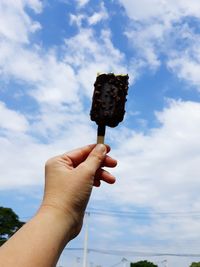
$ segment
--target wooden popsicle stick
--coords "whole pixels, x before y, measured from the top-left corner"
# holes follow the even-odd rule
[[[97,144],[104,144],[104,142],[105,136],[97,136]]]
[[[106,126],[104,125],[98,125],[97,136],[97,144],[104,144],[105,134],[105,130]]]

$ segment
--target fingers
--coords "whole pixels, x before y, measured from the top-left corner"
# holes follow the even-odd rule
[[[96,170],[98,171],[96,172],[94,181],[97,182],[95,181],[99,181],[101,180],[107,183],[111,184],[115,183],[116,179],[112,174],[105,170],[101,169],[98,169],[100,170]]]
[[[102,144],[99,144],[94,147],[94,148],[90,153],[85,161],[80,164],[77,168],[77,169],[81,171],[83,175],[90,176],[90,177],[94,176],[96,172],[101,166],[106,156],[107,151],[107,147],[106,146]]]
[[[97,144],[92,144],[81,148],[76,149],[72,151],[64,153],[61,157],[64,159],[66,158],[70,158],[73,164],[73,167],[77,167],[81,162],[84,162],[90,153],[94,148],[96,145]],[[107,154],[110,150],[110,147],[107,145],[105,145],[107,149]]]
[[[88,145],[84,147],[73,150],[69,152],[67,152],[62,155],[63,159],[70,158],[72,162],[74,167],[75,167],[85,160],[89,154],[95,146],[95,144],[91,144],[93,145]]]
[[[100,187],[101,183],[101,181],[99,180],[94,180],[94,182],[93,186],[98,187]]]
[[[118,161],[113,158],[107,155],[106,156],[106,157],[102,165],[102,166],[111,167],[111,168],[116,167],[117,163],[117,162]]]
[[[69,152],[64,154],[61,156],[64,161],[66,161],[70,159],[73,165],[73,167],[77,168],[83,176],[86,175],[86,176],[95,177],[94,182],[94,186],[100,186],[100,180],[102,180],[106,182],[111,184],[115,182],[115,177],[108,172],[100,168],[104,166],[113,168],[117,165],[117,161],[111,157],[107,155],[106,154],[110,151],[110,147],[106,145],[100,144],[97,145],[93,144],[94,145],[89,145]]]

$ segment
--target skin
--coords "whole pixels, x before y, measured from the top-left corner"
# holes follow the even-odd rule
[[[99,187],[102,181],[112,184],[115,182],[115,177],[103,169],[104,166],[114,168],[117,164],[116,160],[106,155],[110,150],[110,146],[100,145],[89,145],[66,153],[48,160],[45,166],[45,183],[44,196],[40,207],[36,215],[27,223],[0,248],[0,257],[1,267],[54,267],[56,264],[63,249],[69,241],[78,235],[82,226],[84,213],[92,191],[93,186]]]

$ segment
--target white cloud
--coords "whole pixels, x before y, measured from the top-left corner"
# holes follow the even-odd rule
[[[2,76],[13,78],[17,80],[21,80],[30,83],[43,80],[42,79],[43,63],[39,55],[34,50],[23,48],[21,45],[10,42],[7,42],[2,40],[0,46],[1,44],[0,59],[0,67]]]
[[[100,11],[99,9],[97,13],[96,11],[92,16],[88,17],[88,21],[89,25],[94,25],[103,20],[109,19],[108,18],[108,14],[106,9],[104,5],[104,2],[101,2],[100,7]]]
[[[151,129],[147,134],[138,133],[128,130],[123,132],[116,130],[115,138],[119,138],[120,134],[120,141],[111,153],[118,159],[118,167],[113,172],[117,178],[116,184],[111,187],[107,186],[103,186],[100,191],[96,191],[93,197],[99,202],[109,201],[114,207],[120,208],[125,211],[136,211],[136,215],[131,218],[122,217],[118,225],[113,228],[113,236],[117,245],[119,239],[123,241],[119,245],[131,251],[148,251],[176,253],[177,252],[198,253],[199,242],[197,239],[197,234],[200,230],[199,217],[191,214],[196,211],[198,215],[200,199],[199,194],[200,181],[199,178],[200,168],[199,164],[200,160],[200,147],[199,136],[200,128],[199,124],[200,116],[200,104],[196,102],[187,102],[181,101],[169,101],[168,106],[164,109],[156,114],[160,127]],[[179,259],[175,258],[171,260],[173,266],[179,266]],[[188,266],[186,262],[180,266]],[[117,230],[119,235],[114,237]],[[109,206],[104,208],[109,210]]]
[[[43,5],[41,0],[23,0],[25,6],[27,6],[32,9],[37,13],[40,13],[42,11]],[[17,2],[16,0],[15,2]]]
[[[200,118],[200,107],[199,103],[189,102],[173,102],[162,112],[157,114],[157,118],[161,124],[161,128],[153,129],[146,135],[133,133],[132,136],[123,140],[123,145],[115,152],[119,160],[120,164],[116,175],[120,178],[118,182],[119,184],[116,188],[116,192],[115,199],[123,203],[130,203],[140,205],[149,205],[149,207],[162,210],[188,210],[196,208],[195,203],[198,203],[199,199],[198,189],[200,185],[199,180],[199,156],[200,146],[197,141],[200,130],[198,122]]]
[[[77,2],[80,8],[81,6],[81,8],[88,4],[90,0],[77,0]]]
[[[24,45],[24,43],[29,43],[29,39],[32,33],[31,25],[38,25],[25,13],[25,6],[30,7],[39,12],[41,7],[39,1],[22,1],[17,1],[8,12],[4,12],[4,22],[8,27],[5,32],[0,31],[2,37],[0,41],[0,72],[1,78],[12,79],[21,84],[26,85],[26,90],[20,89],[22,93],[33,97],[38,105],[38,109],[32,114],[26,114],[27,118],[19,112],[7,109],[3,101],[1,104],[1,127],[4,131],[1,139],[2,155],[1,161],[2,168],[0,184],[1,189],[41,184],[43,180],[41,169],[45,160],[58,152],[62,153],[66,150],[72,148],[72,144],[81,145],[86,143],[95,142],[96,135],[93,130],[89,118],[89,114],[84,114],[85,110],[81,101],[81,97],[88,96],[88,91],[92,92],[93,88],[94,78],[98,71],[119,70],[123,62],[123,55],[113,46],[108,32],[102,31],[99,43],[96,39],[93,30],[82,30],[76,35],[66,41],[66,50],[62,51],[64,60],[58,59],[56,48],[44,51],[39,45],[35,44]],[[18,157],[11,170],[6,162],[14,162],[14,158],[17,152]],[[2,12],[7,8],[8,2],[2,2]],[[46,142],[51,144],[41,144],[40,138],[44,138]],[[13,14],[14,21],[9,22]],[[29,154],[38,156],[29,158]],[[104,47],[107,50],[107,54],[102,50]],[[26,167],[24,167],[24,159],[26,159]],[[16,133],[14,138],[13,131]],[[20,34],[15,36],[16,32]],[[108,58],[110,62],[107,64]],[[80,131],[82,135],[80,139]]]
[[[6,1],[7,0],[2,0],[0,4],[0,36],[7,39],[7,40],[20,43],[28,43],[29,38],[28,37],[29,33],[33,33],[41,27],[39,23],[31,20],[24,10],[25,5],[26,6],[31,8],[38,12],[41,11],[42,6],[40,1],[35,0],[29,1],[18,0],[16,1],[12,0]]]
[[[91,126],[95,124],[89,121],[89,114],[84,114],[85,110],[81,101],[81,97],[91,95],[93,90],[94,77],[98,71],[116,71],[123,72],[127,70],[123,67],[123,55],[112,44],[109,31],[102,31],[99,41],[97,41],[92,30],[82,29],[78,34],[66,41],[66,51],[63,52],[65,56],[63,60],[57,60],[56,51],[48,51],[44,52],[39,46],[35,46],[28,48],[12,43],[8,46],[2,42],[2,53],[0,53],[1,71],[2,77],[13,78],[17,81],[25,82],[27,86],[27,90],[26,94],[30,94],[38,102],[38,109],[34,115],[28,114],[27,119],[29,122],[27,135],[22,133],[14,137],[10,129],[1,140],[2,154],[2,168],[0,184],[1,190],[11,188],[41,184],[43,180],[42,170],[44,162],[49,157],[73,148],[75,142],[77,147],[88,143],[95,142],[96,134]],[[18,159],[11,170],[6,163],[8,158],[12,162],[18,150]],[[39,140],[42,136],[48,144],[41,144]],[[29,154],[38,156],[29,158]],[[26,159],[26,166],[24,169],[24,159]],[[5,114],[5,121],[8,115]],[[15,175],[12,173],[15,169]]]
[[[71,103],[73,102],[74,104],[79,102],[78,91],[77,83],[74,71],[69,65],[57,60],[55,55],[49,55],[43,59],[42,72],[41,74],[42,76],[41,82],[38,84],[37,89],[32,91],[32,95],[36,98],[38,102],[43,102],[51,104]]]
[[[78,89],[78,85],[73,68],[70,65],[58,60],[56,54],[52,51],[48,51],[48,53],[44,53],[40,48],[34,48],[28,49],[18,45],[6,43],[8,42],[1,42],[0,61],[0,72],[2,77],[14,79],[22,82],[26,82],[28,89],[26,93],[30,95],[36,99],[39,104],[48,103],[52,105],[56,105],[64,103],[71,103],[79,105]]]
[[[81,27],[82,25],[83,20],[87,19],[86,18],[85,14],[70,14],[70,23],[73,24],[78,25],[76,26]]]
[[[13,110],[7,108],[4,103],[0,101],[0,129],[19,132],[25,132],[28,128],[28,122],[25,117],[21,114]]]
[[[199,77],[200,70],[200,44],[199,46],[200,37],[196,35],[190,35],[188,33],[187,37],[190,44],[191,45],[183,50],[177,52],[173,51],[171,53],[170,58],[167,64],[170,70],[171,70],[175,73],[177,73],[178,77],[185,80],[190,84],[194,86],[200,91],[200,75]]]
[[[16,123],[21,122],[20,120],[21,116],[14,115],[10,124],[5,124],[8,130],[0,137],[1,154],[0,159],[1,176],[0,181],[0,190],[19,189],[28,186],[39,186],[44,184],[44,165],[47,159],[51,157],[65,152],[74,149],[74,143],[77,147],[82,146],[87,143],[91,143],[92,139],[94,143],[95,134],[88,124],[77,117],[75,122],[68,122],[67,119],[63,120],[68,125],[62,127],[62,132],[59,127],[59,132],[53,131],[53,138],[45,133],[45,140],[50,139],[50,143],[43,144],[37,139],[32,137],[28,134],[22,133],[22,126],[19,125],[15,127],[15,122],[12,121],[16,118]],[[45,120],[46,125],[40,127],[45,127],[49,129],[49,134],[52,134]],[[55,119],[59,119],[59,115],[54,118],[52,117],[52,123],[55,122]],[[35,129],[30,128],[29,129],[33,134]],[[40,133],[38,128],[36,134]],[[55,129],[58,125],[58,124],[54,125]],[[30,126],[34,127],[34,124]],[[81,132],[81,138],[79,137]],[[36,126],[39,127],[38,123]]]
[[[93,13],[94,14],[90,15],[85,12],[74,14],[70,14],[70,23],[72,24],[76,24],[80,29],[83,25],[83,23],[87,23],[89,27],[90,26],[93,26],[100,22],[108,19],[109,18],[107,9],[105,7],[104,2],[101,2],[100,5],[95,8],[98,11],[93,11]]]
[[[198,73],[200,68],[199,61],[195,60],[193,56],[195,52],[194,50],[200,50],[199,41],[199,34],[193,32],[193,27],[191,27],[187,20],[192,19],[200,19],[200,2],[196,0],[189,1],[185,0],[174,1],[170,0],[169,1],[151,0],[150,1],[144,0],[140,1],[120,0],[119,1],[125,8],[127,14],[131,20],[130,25],[125,33],[134,49],[136,59],[133,62],[133,68],[137,72],[144,67],[149,67],[156,70],[162,62],[162,54],[165,57],[167,64],[174,72],[178,77],[188,81],[199,88],[199,81],[197,73]],[[180,49],[178,43],[184,45],[184,47]],[[194,49],[193,40],[196,46]]]
[[[90,25],[94,25],[100,21],[104,18],[104,14],[99,13],[95,12],[91,17],[90,16],[88,20],[89,24]]]
[[[124,58],[124,54],[114,47],[111,40],[111,33],[103,29],[98,39],[96,38],[94,33],[92,29],[80,29],[79,34],[65,41],[68,53],[66,53],[65,62],[77,69],[77,75],[81,88],[84,88],[83,93],[86,93],[90,98],[93,90],[94,77],[100,72],[128,73],[127,68],[125,64]]]
[[[11,16],[4,11],[5,16],[4,23],[7,24],[9,29],[13,30],[13,34],[17,32],[23,32],[17,36],[19,40],[13,36],[9,39],[2,34],[0,56],[0,72],[2,77],[13,78],[21,82],[25,82],[29,84],[29,94],[37,100],[41,107],[44,104],[59,105],[65,103],[80,106],[80,96],[79,91],[82,86],[81,95],[88,95],[88,90],[90,96],[93,89],[94,78],[98,72],[104,72],[109,71],[116,72],[127,73],[127,69],[124,66],[124,55],[117,49],[113,45],[111,41],[110,31],[102,31],[98,41],[92,29],[80,29],[77,35],[66,40],[66,50],[62,51],[64,60],[58,59],[56,49],[52,50],[43,50],[40,46],[36,45],[24,46],[21,42],[29,43],[29,36],[32,32],[31,25],[36,25],[26,13],[24,9],[26,5],[39,12],[41,8],[40,1],[21,1],[16,2],[12,11],[15,15]],[[103,2],[100,6],[98,18],[96,17],[97,13],[86,19],[92,24],[107,17],[107,13]],[[19,23],[14,23],[9,24],[9,19],[18,15]],[[2,7],[2,12],[5,10],[6,1]]]
[[[184,16],[192,16],[199,17],[200,5],[199,1],[197,0],[192,0],[189,2],[186,0],[179,0],[175,2],[172,0],[165,1],[155,0],[143,0],[139,2],[135,1],[127,0],[119,0],[119,1],[124,7],[129,17],[137,21],[141,21],[148,22],[156,19],[156,21],[165,22],[170,22],[173,20],[178,20]]]

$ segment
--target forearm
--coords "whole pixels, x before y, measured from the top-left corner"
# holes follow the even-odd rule
[[[0,248],[0,262],[1,267],[54,267],[65,245],[80,232],[82,225],[84,212],[92,191],[93,185],[99,186],[101,180],[114,184],[115,178],[101,168],[102,166],[109,167],[116,167],[116,161],[106,155],[109,149],[105,146],[100,144],[96,146],[90,145],[53,158],[47,161],[45,168],[45,187],[42,205],[36,216],[26,224],[11,238]]]
[[[40,211],[11,238],[0,248],[0,257],[1,267],[54,267],[64,247],[71,238],[72,232],[72,223],[70,217],[69,218],[64,214],[60,211],[53,208],[44,208],[40,209]]]

